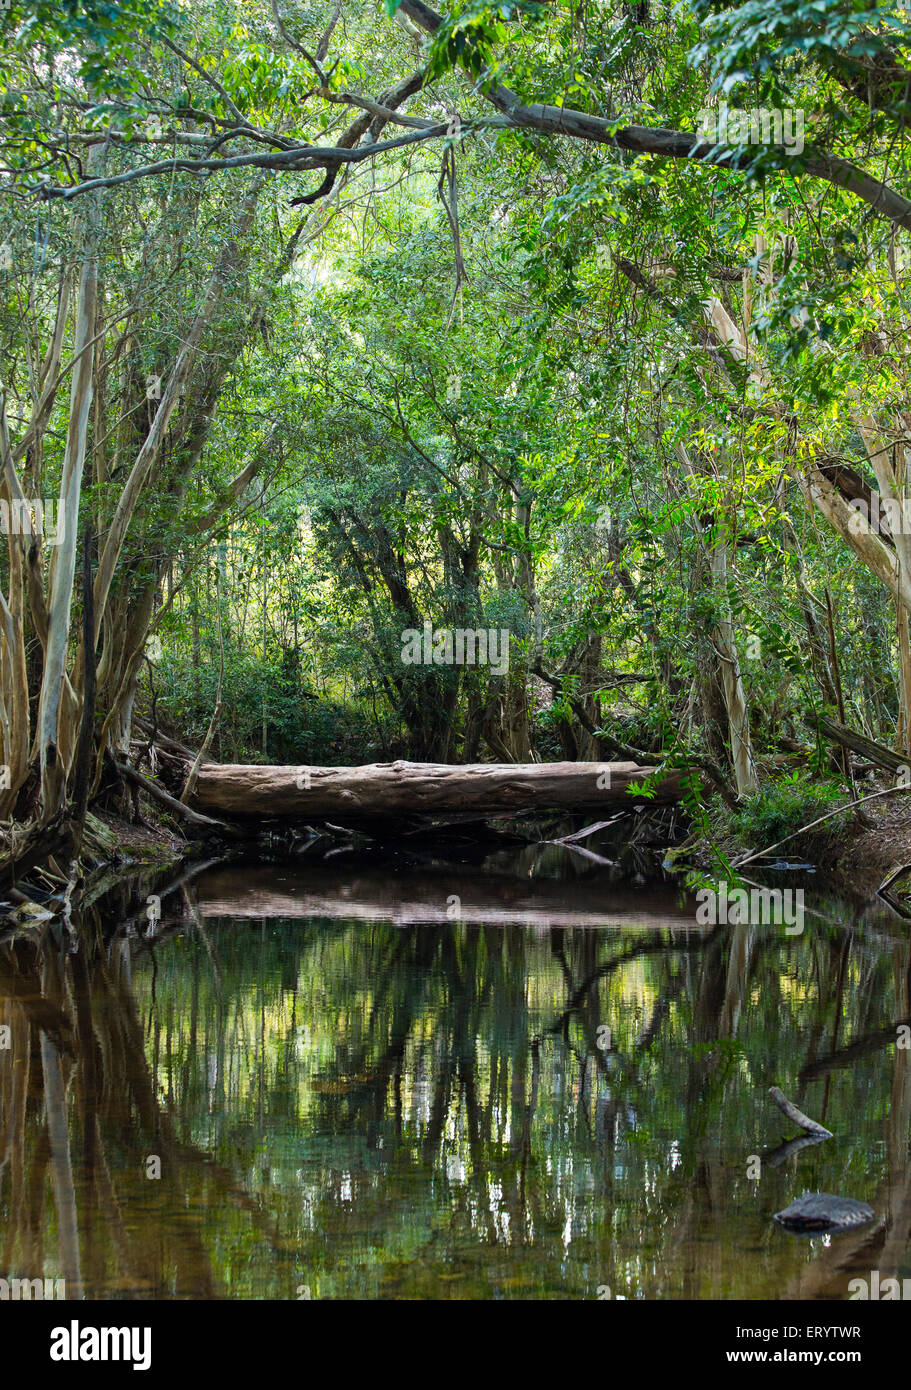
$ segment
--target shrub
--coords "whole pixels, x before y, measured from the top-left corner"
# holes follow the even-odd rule
[[[774,845],[835,808],[844,797],[843,789],[836,782],[812,784],[796,775],[792,779],[763,789],[748,798],[732,818],[732,829],[741,840],[757,849]],[[817,846],[828,839],[832,833],[826,824],[790,842],[792,846],[807,850],[811,844]]]

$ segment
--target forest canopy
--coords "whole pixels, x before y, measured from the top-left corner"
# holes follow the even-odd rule
[[[456,4],[436,10],[418,0],[127,4],[12,2],[0,12],[0,438],[5,545],[0,563],[0,814],[44,824],[110,789],[151,726],[223,762],[344,765],[403,758],[451,763],[631,759],[688,770],[692,806],[742,807],[786,784],[811,802],[850,787],[850,763],[819,745],[821,719],[911,759],[911,544],[905,519],[911,444],[907,343],[911,287],[911,14],[901,7],[830,0]]]

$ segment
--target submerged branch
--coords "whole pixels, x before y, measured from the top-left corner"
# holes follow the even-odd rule
[[[823,1126],[806,1116],[799,1108],[786,1098],[780,1088],[774,1086],[768,1089],[770,1097],[786,1117],[801,1128],[809,1135],[815,1136],[820,1139],[829,1137],[833,1137],[831,1132]]]

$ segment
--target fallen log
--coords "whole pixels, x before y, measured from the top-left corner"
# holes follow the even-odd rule
[[[153,743],[161,746],[182,757],[188,757],[191,762],[196,756],[195,750],[165,734],[159,730],[149,721],[143,717],[134,714],[133,721],[142,731],[152,738]]]
[[[817,716],[815,723],[821,735],[827,740],[858,754],[877,766],[894,773],[900,773],[908,768],[908,758],[900,755],[858,732],[821,716]]]
[[[452,810],[496,817],[533,811],[569,810],[673,803],[680,799],[681,772],[656,773],[658,769],[629,762],[611,763],[569,762],[534,764],[445,765],[399,761],[355,767],[273,766],[203,764],[191,803],[200,812],[239,817],[289,816],[313,819],[328,816],[338,819],[428,816]],[[655,795],[647,797],[630,794],[631,784],[647,782]]]
[[[203,829],[225,833],[229,829],[216,820],[199,813],[185,805],[172,796],[155,782],[127,764],[115,760],[115,768],[119,774],[139,787],[174,814],[187,822]]]

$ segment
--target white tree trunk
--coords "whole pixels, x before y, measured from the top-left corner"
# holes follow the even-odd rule
[[[711,558],[712,571],[716,586],[716,600],[721,606],[721,612],[713,631],[713,640],[721,664],[723,692],[728,721],[731,752],[738,795],[748,795],[758,790],[758,779],[752,747],[749,713],[743,683],[727,589],[728,552],[726,543],[720,542],[714,547]]]
[[[70,410],[58,509],[58,545],[54,551],[44,668],[39,703],[37,736],[40,758],[42,811],[46,820],[60,810],[65,796],[66,770],[60,748],[58,725],[68,643],[82,480],[92,394],[97,288],[94,236],[90,231],[81,274],[76,313],[75,358],[70,396]]]

